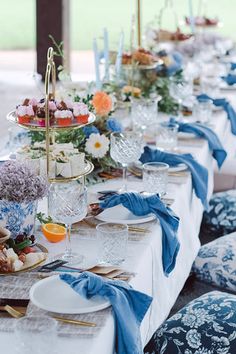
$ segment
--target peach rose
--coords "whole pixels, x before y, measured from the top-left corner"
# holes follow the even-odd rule
[[[97,92],[96,92],[93,98],[92,103],[95,109],[97,115],[98,114],[100,116],[107,116],[111,110],[112,108],[112,100],[110,96],[104,92],[100,91],[99,91]]]

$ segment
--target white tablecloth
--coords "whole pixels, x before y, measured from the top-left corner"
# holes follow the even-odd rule
[[[152,228],[152,232],[139,240],[129,242],[127,259],[123,267],[137,273],[131,281],[131,284],[134,288],[152,296],[153,302],[142,323],[141,330],[143,345],[147,343],[155,330],[165,319],[168,315],[179,294],[189,274],[193,262],[196,256],[200,246],[198,236],[203,210],[202,204],[193,191],[190,175],[183,184],[169,183],[168,190],[168,195],[175,200],[172,207],[175,212],[180,218],[180,224],[178,233],[178,237],[180,242],[180,251],[177,258],[176,267],[169,277],[164,277],[162,266],[162,258],[161,229],[157,222]],[[58,338],[58,343],[57,354],[65,353],[76,354],[113,354],[115,336],[113,315],[108,315],[105,324],[102,328],[97,336],[92,339],[78,337],[68,339],[62,338]],[[197,160],[209,170],[209,180],[208,193],[210,198],[213,190],[213,168],[215,164],[212,159],[206,140],[201,146],[189,147],[191,146],[179,147],[184,151],[193,153]],[[214,129],[217,132],[229,154],[235,155],[235,140],[230,131],[230,125],[224,112],[220,112],[214,115]],[[88,261],[96,262],[97,253],[96,240],[93,238],[73,237],[74,246],[79,252],[84,254]],[[14,354],[14,337],[12,334],[0,333],[1,348],[2,352],[6,352],[10,354]],[[44,240],[42,236],[41,242],[49,249],[51,254],[56,254],[63,250],[64,244],[51,244]],[[107,182],[106,186],[96,185],[89,190],[91,191],[108,188],[119,187],[120,180]],[[139,182],[131,182],[132,186]]]
[[[131,280],[131,284],[134,288],[150,295],[153,297],[153,302],[151,307],[145,317],[141,327],[143,345],[145,345],[155,330],[163,321],[166,318],[190,272],[191,266],[196,256],[200,246],[198,236],[203,210],[200,200],[195,195],[192,189],[192,185],[190,175],[183,184],[170,183],[168,189],[168,195],[175,200],[172,207],[175,212],[180,218],[180,223],[178,235],[181,247],[177,260],[176,267],[169,277],[164,277],[162,266],[162,257],[161,230],[158,222],[154,225],[150,234],[148,234],[139,241],[131,241],[129,242],[127,259],[123,267],[135,272],[136,276]],[[113,318],[111,314],[107,319],[106,323],[97,336],[93,340],[85,338],[59,338],[58,354],[66,352],[72,354],[89,353],[104,354],[112,354],[115,335]],[[73,237],[74,247],[86,256],[88,262],[96,262],[97,254],[96,240],[93,238]],[[209,173],[209,197],[213,189],[213,161],[206,142],[204,142],[202,147],[189,148],[197,157],[200,163],[208,167]],[[50,252],[55,254],[63,250],[65,244],[50,244],[42,237],[41,242],[48,248]],[[12,335],[0,333],[1,347],[5,345],[9,346],[9,340]],[[120,182],[116,180],[106,183],[106,188],[118,187]],[[104,185],[97,185],[89,189],[94,192],[97,189],[105,189]],[[134,188],[136,183],[142,190],[141,182],[130,182]],[[11,344],[13,347],[13,340]]]

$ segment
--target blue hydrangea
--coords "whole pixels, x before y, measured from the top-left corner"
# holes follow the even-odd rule
[[[90,138],[89,137],[92,133],[96,134],[99,133],[99,130],[93,125],[89,126],[85,126],[83,129],[82,127],[83,131],[84,135],[85,133],[86,138]]]
[[[120,132],[124,129],[122,129],[122,125],[114,118],[109,118],[106,125],[108,130],[114,132]]]

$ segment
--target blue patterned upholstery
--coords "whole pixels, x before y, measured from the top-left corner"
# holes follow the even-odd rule
[[[192,301],[177,313],[162,324],[162,326],[156,331],[144,350],[144,354],[231,354],[236,353],[236,296],[218,291],[213,291],[202,296]]]
[[[236,231],[236,190],[230,190],[226,192],[221,192],[214,194],[210,201],[210,206],[209,211],[204,213],[202,224],[201,231],[205,234],[211,235],[214,239],[220,236]]]
[[[227,289],[236,293],[236,233],[232,233],[215,240],[202,246],[194,263],[192,269],[198,279],[211,284],[222,288]]]

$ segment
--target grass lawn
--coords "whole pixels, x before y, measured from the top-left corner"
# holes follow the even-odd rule
[[[110,48],[116,48],[120,30],[124,29],[127,47],[129,44],[129,38],[131,17],[135,10],[135,0],[66,0],[71,2],[71,39],[72,49],[79,50],[87,50],[92,48],[92,40],[95,35],[99,39],[102,35],[102,31],[105,25],[109,32]],[[30,49],[35,47],[35,0],[0,0],[0,49]],[[236,27],[235,22],[236,4],[236,0],[207,0],[207,15],[212,17],[217,16],[221,19],[224,25],[220,32],[226,35],[236,38]],[[142,13],[143,27],[148,23],[154,20],[160,9],[163,6],[164,0],[142,0],[142,5],[143,9]],[[188,0],[174,0],[176,12],[180,21],[188,12]],[[173,20],[171,14],[165,18],[165,27],[169,26],[173,26]],[[194,7],[195,12],[198,6],[198,0],[192,0]]]

